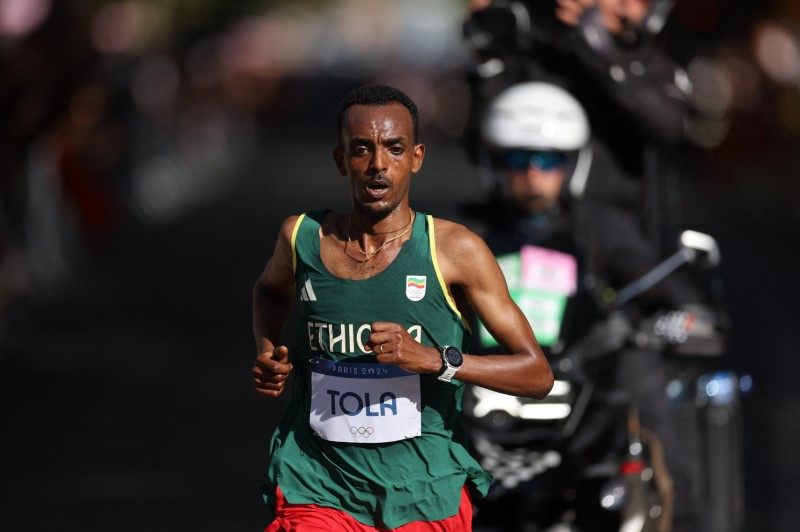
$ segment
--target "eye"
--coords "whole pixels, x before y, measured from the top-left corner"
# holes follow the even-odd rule
[[[395,155],[401,155],[405,152],[405,148],[402,146],[396,145],[398,146],[393,146],[389,148],[390,153],[394,154]]]

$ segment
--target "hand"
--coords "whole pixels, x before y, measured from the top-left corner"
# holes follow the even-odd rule
[[[474,12],[481,11],[485,9],[491,5],[492,0],[470,0],[468,7],[468,12]]]
[[[424,346],[415,340],[400,324],[385,322],[376,322],[371,325],[372,331],[370,335],[368,344],[376,356],[378,363],[396,365],[408,371],[416,373],[437,373],[441,368],[442,362],[437,350],[433,347]]]
[[[288,362],[289,352],[287,346],[280,346],[271,351],[265,351],[257,356],[252,370],[256,393],[270,397],[277,397],[283,393],[285,386],[285,382],[293,368],[292,364]]]
[[[557,0],[557,7],[555,12],[556,16],[560,21],[569,26],[577,26],[579,23],[585,11],[597,5],[597,0]]]
[[[635,22],[640,21],[646,11],[629,7],[642,2],[627,2],[623,0],[557,0],[558,5],[555,12],[557,18],[567,26],[578,26],[588,10],[598,7],[600,21],[608,32],[619,35],[624,29],[624,19],[630,19]]]

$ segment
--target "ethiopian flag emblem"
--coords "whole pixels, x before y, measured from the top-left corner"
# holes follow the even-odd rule
[[[412,276],[410,275],[406,277],[406,294],[409,300],[414,301],[419,301],[425,296],[426,286],[426,276]]]

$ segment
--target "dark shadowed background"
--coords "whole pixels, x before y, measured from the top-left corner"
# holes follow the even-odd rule
[[[459,36],[467,2],[384,1],[222,2],[3,0],[0,4],[0,412],[3,430],[0,458],[0,530],[82,530],[259,530],[270,516],[257,488],[265,476],[268,441],[281,405],[255,396],[249,374],[254,354],[250,308],[251,286],[272,250],[280,222],[290,214],[321,207],[347,208],[347,190],[332,161],[336,101],[349,89],[370,81],[395,84],[419,102],[427,158],[412,186],[412,206],[436,216],[459,219],[458,204],[480,198],[479,180],[461,145],[468,91],[463,80],[471,59]],[[800,530],[800,386],[800,331],[796,323],[800,184],[800,9],[790,0],[751,5],[738,1],[679,2],[673,19],[674,49],[700,82],[698,89],[717,114],[696,129],[696,143],[683,154],[679,201],[671,202],[681,225],[711,233],[720,241],[725,299],[735,335],[727,366],[753,378],[754,389],[744,402],[748,530]]]

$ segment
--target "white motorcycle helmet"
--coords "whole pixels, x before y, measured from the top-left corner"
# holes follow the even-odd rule
[[[571,167],[565,183],[572,198],[579,198],[583,195],[592,159],[592,152],[589,144],[590,130],[588,119],[582,106],[570,93],[556,85],[544,82],[524,82],[509,87],[496,96],[485,112],[481,126],[483,150],[480,155],[485,184],[492,190],[502,189],[503,180],[498,174],[490,154],[505,150],[520,149],[557,151],[569,155]]]

